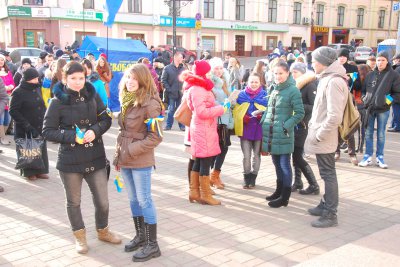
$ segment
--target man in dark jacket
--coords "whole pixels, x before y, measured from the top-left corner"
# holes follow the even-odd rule
[[[390,106],[394,103],[400,104],[400,76],[397,72],[393,70],[388,61],[388,52],[384,51],[377,54],[377,67],[366,76],[363,86],[365,89],[366,94],[363,99],[366,110],[365,120],[366,132],[366,148],[363,160],[357,165],[361,167],[365,167],[373,164],[372,160],[373,152],[373,139],[375,120],[377,121],[377,138],[376,165],[383,169],[389,167],[384,162],[384,150],[386,130],[386,126],[390,112]]]
[[[351,92],[356,91],[361,93],[361,82],[359,77],[358,70],[357,66],[352,65],[348,63],[349,59],[350,52],[347,48],[343,48],[339,50],[338,59],[339,63],[345,68],[349,87]],[[354,133],[349,139],[347,144],[348,152],[350,157],[350,161],[353,165],[357,165],[358,161],[356,156],[355,145]],[[339,134],[339,144],[336,151],[335,156],[335,161],[339,160],[340,156],[340,144],[343,143]]]
[[[182,96],[182,82],[178,78],[181,73],[184,69],[182,62],[183,62],[183,57],[181,53],[176,53],[173,58],[173,62],[164,68],[161,79],[163,85],[168,96],[168,115],[166,125],[164,130],[171,130],[174,120],[173,116],[178,106],[180,105]],[[184,125],[179,123],[179,127],[183,132],[185,128]]]
[[[45,59],[46,61],[46,62],[42,67],[38,69],[39,75],[39,81],[42,82],[44,78],[45,72],[50,66],[53,62],[54,60],[54,56],[52,54],[48,54]]]

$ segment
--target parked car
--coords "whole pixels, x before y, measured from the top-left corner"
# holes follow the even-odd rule
[[[349,50],[350,52],[349,59],[350,61],[354,61],[354,58],[355,48],[350,45],[346,44],[336,43],[338,44],[329,44],[328,47],[330,47],[338,51],[336,52],[338,53],[340,49],[345,48]]]
[[[197,56],[196,53],[190,51],[182,47],[177,47],[177,52],[179,52],[183,54],[186,62],[194,61],[195,60]],[[171,59],[172,57],[172,46],[170,45],[160,45],[157,47],[161,47],[163,48],[171,54]]]
[[[354,60],[357,64],[360,63],[365,63],[370,55],[373,53],[373,49],[369,47],[365,46],[360,46],[362,47],[357,47],[354,54]]]
[[[10,57],[12,58],[14,63],[17,63],[15,59],[18,58],[19,60],[20,61],[25,58],[29,58],[34,66],[36,63],[36,61],[42,51],[41,49],[30,47],[16,47],[14,48],[10,48],[6,49],[10,52]]]

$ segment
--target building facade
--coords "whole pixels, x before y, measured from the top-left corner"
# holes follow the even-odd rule
[[[329,0],[322,1],[308,0],[193,0],[193,1],[176,1],[177,25],[177,46],[182,46],[189,50],[206,49],[217,55],[228,52],[241,56],[262,56],[272,51],[277,45],[278,41],[282,41],[283,46],[297,48],[304,39],[311,49],[331,43],[348,43],[353,39],[368,46],[376,47],[378,42],[390,38],[397,38],[398,13],[392,11],[392,1],[362,0],[339,1]],[[105,37],[143,39],[149,45],[172,44],[172,23],[170,1],[158,0],[124,0],[112,28],[108,29],[102,24],[104,13],[102,1],[88,0],[79,1],[63,0],[0,0],[0,47],[16,47],[21,46],[42,47],[45,41],[51,41],[62,47],[75,41],[81,42],[83,36],[90,35]]]

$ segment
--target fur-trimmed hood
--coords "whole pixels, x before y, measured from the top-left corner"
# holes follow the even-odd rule
[[[207,90],[207,91],[211,91],[212,90],[214,86],[213,82],[209,79],[208,78],[195,75],[191,72],[189,71],[186,71],[182,72],[179,78],[182,81],[186,82],[186,85],[184,89],[186,90],[193,86],[198,86],[203,88]]]
[[[316,77],[314,73],[305,73],[305,74],[301,76],[296,79],[296,87],[300,90],[305,87],[305,86],[311,82],[315,81],[316,79]]]
[[[71,97],[73,96],[77,96],[79,95],[85,97],[88,101],[94,98],[96,94],[96,91],[94,87],[91,83],[87,82],[85,82],[84,88],[79,92],[77,92],[67,88],[63,83],[59,82],[53,87],[53,89],[54,97],[59,100],[64,104],[66,105],[70,105],[71,103]]]

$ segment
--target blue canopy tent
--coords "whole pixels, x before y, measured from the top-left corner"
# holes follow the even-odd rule
[[[141,41],[137,40],[108,38],[108,61],[113,73],[113,77],[109,85],[110,91],[109,108],[113,111],[120,111],[120,105],[118,98],[119,92],[118,86],[125,70],[133,64],[136,63],[139,58],[144,57],[150,58],[151,53]],[[107,38],[102,37],[86,36],[82,43],[81,47],[79,48],[78,53],[83,59],[88,53],[92,53],[97,60],[101,53],[107,54]]]

